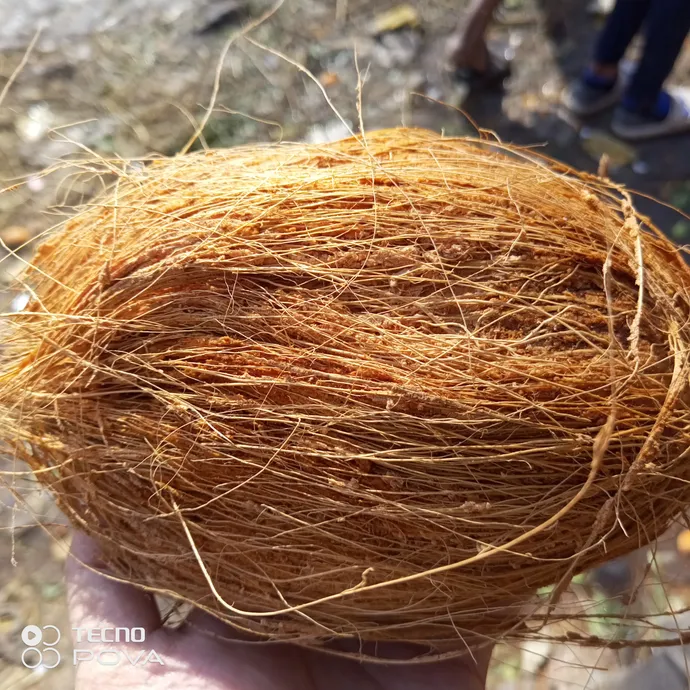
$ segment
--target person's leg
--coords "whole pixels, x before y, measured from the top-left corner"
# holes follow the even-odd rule
[[[645,24],[645,45],[643,55],[627,89],[623,101],[624,107],[651,115],[655,115],[661,120],[668,113],[670,102],[667,94],[662,94],[663,84],[669,75],[680,52],[690,28],[690,0],[653,0]]]
[[[502,0],[474,0],[468,12],[468,19],[460,31],[458,45],[451,55],[451,61],[455,67],[472,69],[482,73],[488,66],[489,57],[486,45],[485,35],[492,18],[494,11]]]
[[[642,139],[669,134],[690,131],[690,90],[686,87],[663,88],[664,82],[671,71],[690,29],[690,0],[653,0],[645,22],[645,46],[641,60],[623,96],[621,106],[616,110],[611,127],[618,136],[630,139]]]
[[[592,62],[583,73],[581,77],[564,92],[562,100],[567,107],[577,114],[583,116],[595,114],[617,103],[621,94],[621,86],[618,73],[618,66],[634,36],[638,33],[652,5],[657,0],[618,0],[597,40]]]
[[[603,72],[615,77],[617,73],[617,67],[633,38],[639,31],[652,5],[657,3],[650,0],[618,0],[598,38],[594,53],[593,63],[591,69],[596,72]]]

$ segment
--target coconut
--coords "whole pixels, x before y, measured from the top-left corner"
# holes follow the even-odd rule
[[[484,140],[447,138],[422,130],[395,129],[324,145],[284,144],[199,152],[137,167],[109,162],[117,182],[44,241],[23,280],[32,293],[27,309],[14,315],[0,375],[0,411],[4,441],[54,494],[72,524],[97,540],[110,575],[194,604],[255,637],[319,646],[350,638],[371,643],[402,639],[438,653],[463,652],[468,640],[535,634],[538,613],[525,604],[539,587],[555,584],[560,592],[571,575],[638,548],[662,532],[690,499],[689,299],[690,273],[678,250],[634,210],[628,192],[610,182],[565,168],[527,151]]]

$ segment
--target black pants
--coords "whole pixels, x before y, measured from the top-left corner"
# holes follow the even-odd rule
[[[594,58],[597,63],[613,65],[620,61],[632,39],[644,25],[645,35],[645,45],[643,55],[626,93],[626,98],[642,110],[653,107],[665,81],[672,69],[690,29],[690,0],[618,0],[598,40]]]

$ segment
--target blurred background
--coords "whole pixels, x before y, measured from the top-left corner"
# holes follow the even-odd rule
[[[239,37],[219,61],[230,36],[275,5],[257,0],[0,0],[0,189],[25,180],[21,188],[0,195],[0,312],[22,308],[22,295],[13,288],[13,280],[31,256],[35,238],[100,189],[99,178],[62,166],[46,176],[42,170],[84,155],[133,158],[156,154],[174,155],[188,142],[209,105],[216,75],[219,89],[205,130],[192,147],[225,147],[252,142],[287,140],[328,141],[348,135],[334,107],[352,129],[358,129],[357,86],[362,83],[362,119],[366,130],[399,125],[425,127],[451,135],[476,135],[480,128],[594,174],[605,154],[608,176],[639,192],[637,206],[677,243],[690,242],[690,221],[671,207],[690,212],[690,134],[629,144],[611,133],[609,112],[582,121],[561,105],[563,89],[588,64],[597,35],[614,3],[603,0],[504,0],[494,13],[485,37],[499,65],[510,64],[510,75],[487,84],[448,62],[467,25],[469,0],[419,0],[404,4],[393,0],[288,0],[249,34],[254,42]],[[575,613],[594,613],[589,631],[607,640],[636,640],[640,645],[627,650],[582,648],[564,643],[501,644],[495,652],[488,687],[498,690],[561,690],[578,688],[679,689],[689,687],[684,647],[646,648],[644,640],[670,639],[690,625],[685,609],[690,603],[690,534],[679,522],[656,545],[576,578],[561,602]],[[50,671],[28,670],[21,664],[21,630],[26,623],[55,625],[67,631],[62,571],[70,533],[49,497],[27,478],[0,479],[0,690],[36,687],[57,690],[73,687],[72,667],[66,664]],[[690,87],[690,49],[682,51],[668,83]],[[0,457],[0,472],[21,472],[23,468],[11,458]],[[634,41],[627,57],[632,61],[641,48]],[[551,631],[553,635],[567,637],[567,625]],[[659,624],[639,627],[636,617]],[[610,624],[613,614],[624,623]]]

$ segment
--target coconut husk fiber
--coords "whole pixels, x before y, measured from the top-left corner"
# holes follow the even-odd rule
[[[536,634],[539,622],[525,604],[539,587],[564,584],[573,574],[646,544],[666,527],[690,500],[689,271],[675,247],[635,212],[624,189],[496,142],[447,138],[421,130],[395,129],[324,145],[286,144],[201,152],[136,167],[110,161],[117,182],[43,242],[24,280],[32,295],[26,310],[13,316],[0,379],[3,437],[53,492],[72,523],[98,540],[110,572],[123,579],[192,602],[244,631],[268,639],[322,645],[344,637],[366,642],[405,640],[438,652],[464,651],[467,640]]]

